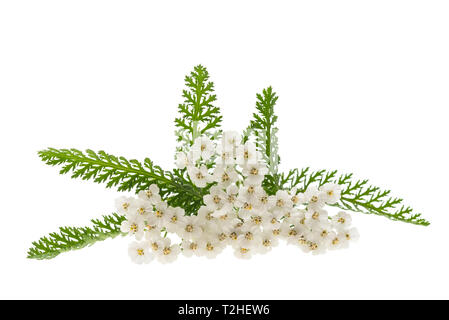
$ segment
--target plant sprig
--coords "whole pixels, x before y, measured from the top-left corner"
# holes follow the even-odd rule
[[[345,210],[378,215],[397,221],[426,226],[430,223],[409,207],[402,204],[403,199],[391,197],[390,190],[383,190],[378,187],[370,185],[367,180],[354,180],[352,174],[340,174],[336,171],[321,170],[313,171],[309,168],[295,169],[279,174],[279,155],[276,123],[277,119],[274,110],[278,97],[270,86],[256,96],[256,111],[248,127],[243,134],[243,141],[247,141],[250,135],[254,136],[257,146],[261,152],[269,170],[263,182],[264,189],[271,195],[282,189],[286,191],[295,187],[302,193],[312,184],[323,185],[327,183],[335,183],[342,186],[341,199],[335,206]],[[182,207],[188,215],[195,214],[203,204],[203,197],[208,191],[208,187],[202,189],[195,186],[186,174],[186,170],[165,171],[147,158],[142,162],[112,155],[102,151],[63,149],[48,148],[39,152],[40,158],[47,164],[53,166],[61,166],[60,174],[69,174],[73,177],[105,184],[107,188],[115,187],[120,191],[132,191],[137,192],[148,189],[151,184],[158,184],[162,198],[174,207]],[[209,81],[209,72],[199,64],[185,79],[186,88],[183,92],[184,102],[178,106],[179,117],[175,119],[176,133],[179,144],[178,151],[187,151],[198,136],[205,135],[212,139],[217,139],[221,133],[222,116],[218,107],[214,106],[216,99],[213,82]],[[33,247],[28,252],[28,259],[51,259],[63,252],[82,248],[103,240],[121,235],[120,224],[125,218],[115,213],[100,219],[93,219],[91,227],[64,227],[33,243]]]
[[[75,250],[90,246],[99,241],[102,241],[109,238],[114,238],[120,235],[124,235],[120,230],[120,225],[126,218],[115,213],[114,213],[111,215],[105,216],[101,219],[94,219],[90,221],[94,224],[90,227],[60,227],[58,232],[54,232],[45,237],[40,238],[38,241],[32,243],[33,247],[29,249],[27,258],[40,260],[53,258],[64,252]]]
[[[222,119],[219,108],[213,105],[217,98],[214,93],[214,83],[209,81],[209,73],[205,67],[198,64],[190,74],[185,77],[185,82],[187,89],[183,90],[184,103],[178,105],[179,117],[175,119],[175,125],[177,129],[176,133],[178,137],[178,142],[181,142],[181,146],[177,149],[181,151],[191,146],[196,138],[202,135],[207,135],[211,137],[216,137],[219,133],[219,129],[221,125]]]
[[[263,89],[262,94],[256,94],[257,99],[256,106],[258,113],[253,113],[253,120],[251,120],[249,128],[247,129],[251,134],[255,135],[257,145],[262,153],[264,160],[267,164],[270,177],[276,177],[280,160],[278,149],[278,140],[277,135],[278,129],[275,125],[277,118],[274,112],[274,107],[278,99],[278,97],[270,85],[267,89]]]
[[[123,157],[118,157],[102,151],[97,152],[87,149],[85,153],[76,149],[61,149],[49,148],[38,152],[38,154],[45,163],[52,166],[61,165],[60,174],[66,174],[71,173],[71,178],[80,178],[84,180],[92,180],[97,183],[105,183],[107,188],[117,187],[118,191],[133,191],[137,192],[148,189],[152,183],[159,185],[161,196],[165,197],[170,205],[183,207],[189,214],[196,211],[201,204],[204,190],[199,189],[190,182],[183,178],[183,173],[179,170],[174,170],[173,172],[165,171],[160,167],[156,165],[147,157],[142,163],[134,159],[128,160]]]
[[[321,186],[327,183],[335,183],[342,186],[341,199],[335,206],[345,210],[383,216],[389,219],[419,225],[426,226],[430,224],[428,221],[422,218],[420,213],[414,213],[411,207],[402,204],[403,199],[390,196],[391,190],[383,190],[379,187],[370,185],[366,179],[362,180],[353,180],[353,173],[338,175],[337,169],[332,171],[322,170],[312,171],[308,168],[290,170],[287,174],[281,174],[278,181],[268,181],[267,183],[272,192],[282,189],[290,189],[294,187],[298,188],[298,192],[304,192],[312,183]]]

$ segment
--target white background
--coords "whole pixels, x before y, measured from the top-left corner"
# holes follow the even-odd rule
[[[264,298],[268,299],[357,298],[448,298],[448,182],[449,30],[449,5],[447,1],[94,1],[6,1],[0,2],[0,51],[1,169],[0,298]],[[114,154],[140,159],[148,156],[165,168],[171,169],[175,145],[173,120],[180,102],[184,76],[198,63],[208,66],[224,117],[224,128],[240,130],[246,127],[255,104],[255,94],[271,84],[280,96],[278,104],[282,169],[307,166],[351,172],[384,188],[389,188],[433,223],[427,228],[390,221],[381,217],[354,214],[354,222],[361,234],[361,240],[350,249],[317,256],[306,255],[293,247],[281,246],[269,254],[246,261],[236,260],[229,250],[215,260],[182,258],[170,265],[152,264],[140,267],[131,263],[127,255],[128,238],[109,240],[79,251],[63,254],[51,261],[26,260],[26,253],[31,242],[63,225],[86,225],[90,219],[111,212],[117,192],[100,185],[58,175],[58,170],[44,165],[37,156],[36,151],[50,146],[102,149]]]

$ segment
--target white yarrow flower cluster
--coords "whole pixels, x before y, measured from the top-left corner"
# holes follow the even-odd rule
[[[335,249],[346,248],[351,241],[359,239],[357,229],[351,227],[351,216],[343,211],[331,217],[325,209],[325,205],[331,205],[339,202],[341,190],[338,185],[330,183],[320,186],[311,185],[302,193],[298,193],[296,189],[288,190],[280,190],[274,195],[268,195],[262,187],[263,180],[268,171],[260,153],[252,142],[242,143],[239,135],[235,132],[225,132],[218,146],[206,136],[197,138],[188,153],[177,153],[176,164],[178,168],[186,170],[191,181],[199,188],[210,187],[208,193],[203,199],[204,204],[195,215],[187,216],[182,208],[171,207],[160,198],[158,186],[152,184],[148,191],[140,191],[137,198],[123,197],[117,200],[117,210],[128,219],[121,224],[121,230],[135,237],[135,241],[129,246],[129,255],[135,263],[148,263],[155,258],[162,263],[173,262],[180,253],[188,257],[195,256],[215,257],[230,245],[238,258],[248,259],[254,255],[267,253],[282,240],[298,247],[305,252],[318,254]],[[181,239],[179,243],[171,243],[170,234],[175,234]]]

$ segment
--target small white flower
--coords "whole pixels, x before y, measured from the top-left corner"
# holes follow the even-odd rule
[[[134,235],[137,240],[141,240],[144,234],[144,221],[142,217],[136,216],[134,217],[128,218],[128,220],[123,221],[120,228],[121,232],[126,233],[130,233],[128,234]]]
[[[196,138],[191,148],[192,153],[192,157],[194,161],[199,161],[197,160],[201,159],[205,161],[209,160],[215,152],[215,148],[213,143],[212,142],[208,137],[202,136],[197,138]]]
[[[260,242],[260,238],[261,234],[260,228],[257,226],[246,223],[244,223],[241,228],[239,234],[237,238],[237,242],[233,242],[232,245],[235,247],[241,246],[243,244],[245,248],[249,247],[253,247],[257,246]]]
[[[267,211],[256,209],[251,213],[251,216],[247,219],[247,223],[250,225],[255,225],[253,226],[261,227],[269,222],[270,219],[272,215]]]
[[[331,240],[328,246],[329,250],[333,250],[342,249],[348,247],[348,243],[349,243],[345,236],[345,234],[339,233],[335,235],[334,236]]]
[[[305,203],[304,200],[304,194],[302,193],[297,192],[297,188],[295,186],[294,188],[290,190],[291,200],[294,206],[295,205],[300,205]]]
[[[332,223],[335,225],[333,226],[339,230],[340,230],[348,228],[351,224],[352,223],[352,219],[350,215],[345,212],[341,211],[336,215],[332,217]]]
[[[253,244],[249,241],[243,240],[234,245],[234,254],[237,258],[242,259],[250,259],[254,254],[258,253],[256,246],[252,245]]]
[[[145,218],[144,231],[146,240],[150,240],[159,239],[161,235],[161,228],[159,222],[157,218],[153,216],[150,216]]]
[[[160,241],[160,246],[159,250],[156,251],[156,256],[159,262],[164,263],[170,263],[176,260],[181,250],[180,251],[180,246],[177,244],[171,244],[171,240],[169,238],[165,238]]]
[[[193,255],[198,256],[200,256],[199,243],[197,240],[183,240],[181,245],[182,247],[182,253],[187,257],[192,257]]]
[[[236,200],[239,192],[239,189],[234,183],[226,188],[226,195],[225,202],[225,206],[233,207]]]
[[[220,242],[222,246],[225,246],[230,243],[231,239],[230,241],[228,234],[223,230],[219,228],[218,228],[213,231],[207,233],[207,236],[212,239],[218,240],[219,244]]]
[[[209,194],[204,196],[203,197],[204,204],[212,211],[215,211],[221,209],[224,205],[226,200],[225,200],[227,195],[226,194],[220,187],[216,186],[212,186],[210,189]]]
[[[210,209],[209,207],[205,206],[201,206],[197,214],[198,220],[202,222],[200,223],[207,227],[210,225],[216,225],[218,220],[216,216],[215,215],[216,211]]]
[[[188,167],[188,173],[190,178],[194,184],[194,185],[198,187],[203,188],[212,180],[210,175],[206,166],[202,165],[201,167]]]
[[[134,199],[130,197],[121,196],[115,200],[115,206],[117,210],[117,212],[123,215],[127,215],[132,203]]]
[[[291,210],[293,206],[293,201],[292,203],[291,198],[287,191],[282,190],[278,190],[275,196],[271,196],[270,199],[274,204],[273,208],[272,209],[273,213],[277,214],[279,218],[281,216],[282,216],[287,212]]]
[[[128,252],[128,253],[133,262],[137,263],[138,264],[147,263],[151,262],[154,258],[149,249],[149,246],[147,242],[133,242],[129,245]]]
[[[256,199],[254,198],[250,198],[244,195],[239,195],[235,203],[236,205],[239,209],[238,213],[239,217],[245,220],[249,219],[253,214],[256,210],[256,205],[255,207]]]
[[[192,152],[187,153],[187,154],[183,152],[178,152],[175,157],[175,163],[178,169],[183,169],[187,167],[195,165],[194,164],[193,156]]]
[[[248,141],[243,145],[241,145],[237,147],[236,152],[236,163],[242,166],[246,165],[247,164],[255,164],[259,162],[259,161],[263,159],[261,154],[257,150],[256,145]]]
[[[319,241],[323,243],[326,247],[330,246],[332,241],[334,240],[337,235],[337,233],[332,230],[332,226],[329,222],[325,222],[315,226],[312,232],[312,234],[314,234],[313,238],[315,239],[319,239]]]
[[[176,232],[179,236],[180,237],[184,239],[194,239],[199,237],[203,231],[202,229],[202,225],[204,222],[197,216],[186,216],[184,220],[177,225],[177,229]]]
[[[325,204],[325,199],[323,193],[321,193],[316,185],[310,185],[304,193],[304,200],[308,205],[308,207],[318,208],[322,208]]]
[[[210,259],[214,258],[223,251],[224,247],[224,245],[217,239],[207,235],[205,237],[201,238],[198,242],[198,249],[199,255],[204,256]]]
[[[294,226],[292,227],[288,226],[287,228],[286,224],[282,224],[281,227],[281,235],[286,239],[289,244],[296,244],[298,240],[298,238],[304,235],[304,228],[300,225]]]
[[[185,210],[181,208],[177,207],[173,208],[170,208],[166,213],[164,217],[164,223],[165,227],[168,232],[176,233],[180,224],[184,223],[185,219]]]
[[[251,183],[245,180],[243,186],[240,187],[239,192],[238,198],[240,201],[251,200],[256,200],[255,198],[257,194],[261,192],[261,188],[260,184],[257,184]]]
[[[228,166],[233,165],[236,163],[235,158],[235,152],[233,148],[230,148],[222,144],[219,144],[216,149],[217,158],[216,159],[216,164],[219,166]]]
[[[214,172],[212,176],[212,180],[218,183],[221,187],[226,187],[235,182],[239,179],[238,175],[234,168],[230,166],[217,166],[214,170]]]
[[[156,219],[158,226],[164,227],[164,223],[167,219],[167,215],[168,217],[172,210],[171,206],[170,208],[169,208],[166,202],[161,202],[155,205],[154,213],[154,216]]]
[[[355,241],[359,240],[360,235],[359,234],[358,230],[355,228],[352,228],[345,230],[340,233],[342,235],[346,238],[347,241]]]
[[[279,229],[281,224],[280,222],[274,214],[270,213],[269,213],[265,219],[263,221],[262,226],[265,232],[265,230],[266,230],[270,232],[275,229]]]
[[[328,204],[334,204],[338,202],[340,200],[341,196],[341,186],[337,184],[331,183],[327,183],[322,186],[321,186],[320,190],[322,193],[323,200]]]
[[[159,187],[155,184],[151,184],[148,190],[140,190],[138,194],[139,198],[150,202],[150,203],[154,205],[160,202],[161,202],[161,198],[159,194]]]
[[[159,237],[155,237],[152,239],[150,239],[149,243],[150,251],[154,253],[152,254],[157,254],[158,252],[162,250],[164,244],[163,243],[163,239],[159,234]]]
[[[255,207],[262,211],[267,211],[271,209],[274,205],[274,200],[273,198],[268,196],[264,189],[261,187],[257,187],[255,193],[254,192],[255,202]]]
[[[229,233],[231,229],[232,230],[234,229],[235,225],[241,222],[236,213],[231,207],[228,211],[223,211],[223,208],[220,212],[220,215],[217,216],[215,224],[215,228],[210,228],[211,230],[215,230],[215,232],[223,231],[221,232]]]
[[[227,150],[231,150],[235,147],[239,145],[240,145],[241,139],[241,137],[239,133],[235,131],[224,131],[222,137],[222,144]]]
[[[327,247],[324,242],[320,241],[310,241],[309,243],[309,247],[313,255],[317,255],[325,253],[327,251]]]
[[[260,236],[260,242],[256,249],[258,253],[264,254],[270,251],[271,251],[272,248],[277,246],[279,242],[277,237],[275,237],[271,231],[272,230],[269,230],[262,232]]]
[[[135,199],[132,203],[128,211],[128,216],[135,216],[133,215],[139,216],[144,218],[151,214],[153,210],[153,207],[150,202],[145,200],[139,199]]]
[[[245,165],[242,171],[242,174],[246,177],[246,181],[249,183],[255,184],[259,184],[263,182],[264,177],[268,172],[268,170],[265,164],[261,163],[257,163],[253,164],[249,164]]]
[[[308,224],[311,225],[318,223],[323,223],[328,221],[328,212],[325,210],[317,208],[312,207],[308,207],[305,216]]]

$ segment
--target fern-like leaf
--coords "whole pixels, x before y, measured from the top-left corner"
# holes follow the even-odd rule
[[[280,189],[290,189],[297,186],[299,192],[304,192],[312,183],[321,186],[327,183],[335,183],[342,186],[341,199],[335,206],[345,210],[383,216],[392,220],[426,226],[430,224],[428,221],[422,218],[420,213],[414,213],[411,207],[402,205],[402,199],[390,196],[391,190],[382,190],[378,187],[370,185],[367,180],[352,180],[353,174],[348,174],[338,175],[337,170],[331,171],[322,170],[312,171],[308,167],[300,170],[296,169],[292,170],[285,174],[280,175],[278,181],[266,181],[267,187],[273,193]]]
[[[183,178],[182,172],[178,170],[171,172],[165,171],[160,167],[154,164],[150,159],[146,158],[143,163],[133,159],[129,160],[123,157],[118,157],[107,153],[103,151],[95,152],[89,149],[85,153],[76,149],[59,149],[49,148],[39,152],[39,155],[44,162],[49,165],[54,166],[58,165],[62,166],[60,173],[65,174],[71,173],[71,178],[80,178],[84,180],[92,180],[97,183],[105,183],[107,188],[116,187],[120,191],[129,191],[134,190],[135,192],[148,189],[151,184],[156,184],[159,186],[161,195],[170,205],[183,207],[189,215],[196,212],[202,203],[202,198],[205,191],[196,187],[190,182]]]
[[[277,135],[278,129],[275,125],[277,118],[274,112],[274,107],[279,97],[273,92],[272,87],[262,90],[262,94],[257,94],[256,108],[258,112],[253,114],[253,119],[250,123],[249,132],[255,136],[257,145],[263,156],[269,170],[269,177],[276,179],[277,177],[278,167],[280,162],[280,158],[278,154],[278,140]]]
[[[192,145],[195,138],[201,135],[207,135],[214,139],[219,133],[219,129],[221,125],[222,119],[219,108],[213,105],[216,100],[216,96],[214,93],[214,83],[209,81],[209,73],[205,67],[198,64],[190,74],[185,77],[185,82],[187,89],[183,90],[183,94],[184,102],[178,106],[179,117],[175,119],[176,134],[181,145],[178,148],[179,151],[184,150],[184,151]]]
[[[99,241],[102,241],[108,238],[114,238],[123,234],[120,230],[120,225],[126,218],[115,213],[114,213],[111,215],[105,216],[101,219],[94,219],[90,221],[94,224],[90,227],[63,227],[59,228],[59,232],[55,232],[51,233],[47,236],[41,238],[37,241],[32,243],[33,247],[29,249],[27,258],[41,260],[54,258],[64,252],[75,250],[90,246]]]

